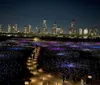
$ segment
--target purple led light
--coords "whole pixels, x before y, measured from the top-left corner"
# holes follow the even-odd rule
[[[94,44],[99,45],[100,45],[100,42],[97,42]]]

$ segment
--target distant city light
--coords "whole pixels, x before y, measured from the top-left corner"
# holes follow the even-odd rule
[[[23,36],[21,37],[26,37],[41,36],[39,37],[44,36],[48,36],[53,37],[51,36],[58,37],[65,37],[62,35],[66,35],[66,37],[70,38],[74,39],[72,38],[78,38],[76,37],[81,38],[86,38],[84,39],[91,38],[95,38],[99,37],[99,33],[98,30],[99,32],[98,28],[90,29],[92,28],[78,28],[80,29],[76,28],[75,25],[76,21],[74,20],[72,20],[70,28],[68,32],[64,33],[64,31],[62,27],[58,27],[55,21],[53,24],[51,29],[52,31],[53,32],[49,32],[47,26],[47,20],[43,20],[42,29],[42,31],[40,31],[40,26],[36,26],[36,30],[34,31],[32,30],[32,26],[30,25],[29,24],[27,28],[27,25],[24,25],[23,30],[24,31],[20,31],[18,30],[18,26],[16,23],[15,25],[9,24],[8,25],[7,31],[3,31],[3,26],[4,25],[0,24],[0,34],[1,32],[0,36],[10,36],[8,37],[12,36],[17,37]],[[38,41],[38,39],[34,39],[34,41]],[[78,29],[78,31],[76,30]]]

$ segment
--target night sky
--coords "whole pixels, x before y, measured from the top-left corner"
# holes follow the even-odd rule
[[[76,27],[77,29],[81,27],[83,29],[87,27],[88,28],[98,27],[100,30],[100,5],[99,0],[0,0],[0,24],[4,24],[3,25],[4,30],[7,30],[7,24],[10,23],[14,24],[18,24],[18,28],[21,32],[23,29],[24,25],[28,25],[28,24],[32,25],[32,30],[35,30],[35,27],[39,25],[41,28],[42,31],[42,22],[45,18],[47,21],[47,26],[49,31],[51,31],[52,24],[56,21],[56,22],[58,26],[63,28],[65,33],[67,32],[70,27],[71,20],[73,20],[73,18],[76,22]]]

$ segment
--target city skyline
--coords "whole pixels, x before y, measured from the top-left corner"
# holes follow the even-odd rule
[[[17,33],[18,32],[22,32],[27,33],[36,32],[40,30],[41,33],[51,33],[56,34],[52,32],[57,32],[57,28],[58,29],[60,33],[61,29],[62,29],[63,33],[65,34],[68,33],[67,34],[71,32],[72,33],[76,33],[77,32],[78,34],[79,29],[85,30],[86,29],[90,30],[88,29],[92,30],[96,28],[99,32],[99,28],[97,27],[92,27],[92,29],[90,28],[86,28],[88,27],[84,28],[80,27],[81,28],[76,28],[76,21],[74,20],[72,20],[71,24],[70,22],[70,26],[67,32],[66,30],[64,32],[64,28],[63,28],[56,23],[56,21],[50,26],[52,26],[48,31],[47,20],[43,20],[42,22],[42,26],[41,27],[38,25],[34,28],[33,29],[31,24],[24,25],[22,29],[21,31],[19,27],[20,26],[16,23],[17,24],[13,24],[11,23],[7,24],[7,27],[5,31],[4,28],[3,24],[0,24],[0,32],[10,32],[8,33],[12,32]]]
[[[1,0],[0,7],[0,24],[3,24],[4,26],[5,31],[7,27],[7,23],[18,24],[18,27],[22,32],[24,24],[28,25],[32,25],[32,29],[34,29],[37,27],[35,26],[40,26],[42,29],[42,20],[46,19],[47,21],[47,26],[49,31],[51,31],[52,25],[56,20],[58,26],[62,27],[64,30],[64,32],[68,32],[68,31],[70,28],[70,24],[73,19],[76,21],[76,28],[91,28],[96,27],[100,28],[100,17],[99,19],[100,11],[100,6],[98,0],[92,1],[94,0],[86,0],[82,1],[76,0],[69,0],[65,1],[57,0],[52,0],[48,1],[44,0],[40,1],[40,0],[35,1],[29,0],[31,1],[25,0],[27,1],[21,0],[22,1],[16,0],[10,0],[5,2],[5,0]]]

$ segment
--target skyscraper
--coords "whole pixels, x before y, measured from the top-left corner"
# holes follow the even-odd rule
[[[63,29],[59,27],[56,28],[56,33],[59,34],[63,34]]]
[[[47,33],[47,29],[46,20],[43,20],[43,32],[44,34]]]
[[[69,29],[68,34],[69,34],[73,33],[71,31],[71,29]]]
[[[31,25],[28,25],[28,33],[31,33],[32,28]]]
[[[93,32],[95,36],[96,35],[98,34],[98,29],[99,28],[95,27]]]
[[[12,33],[15,33],[15,26],[12,26]]]
[[[72,20],[71,25],[71,33],[74,33],[75,29],[75,20]]]
[[[24,33],[27,33],[27,28],[25,24],[24,29]]]
[[[2,24],[0,24],[0,32],[2,32]]]
[[[8,24],[8,33],[11,33],[11,24]]]
[[[60,34],[63,34],[64,32],[62,28],[60,28]]]
[[[92,33],[92,29],[87,30],[90,32],[88,32],[90,36]]]
[[[36,33],[40,33],[40,27],[38,25],[36,28]]]
[[[88,34],[88,28],[86,28],[85,30],[84,28],[84,33],[85,35]]]
[[[52,34],[56,34],[57,25],[56,22],[52,25]]]
[[[18,27],[16,23],[14,26],[14,29],[15,27],[14,32],[18,32]]]
[[[79,28],[79,34],[82,35],[82,28]]]

